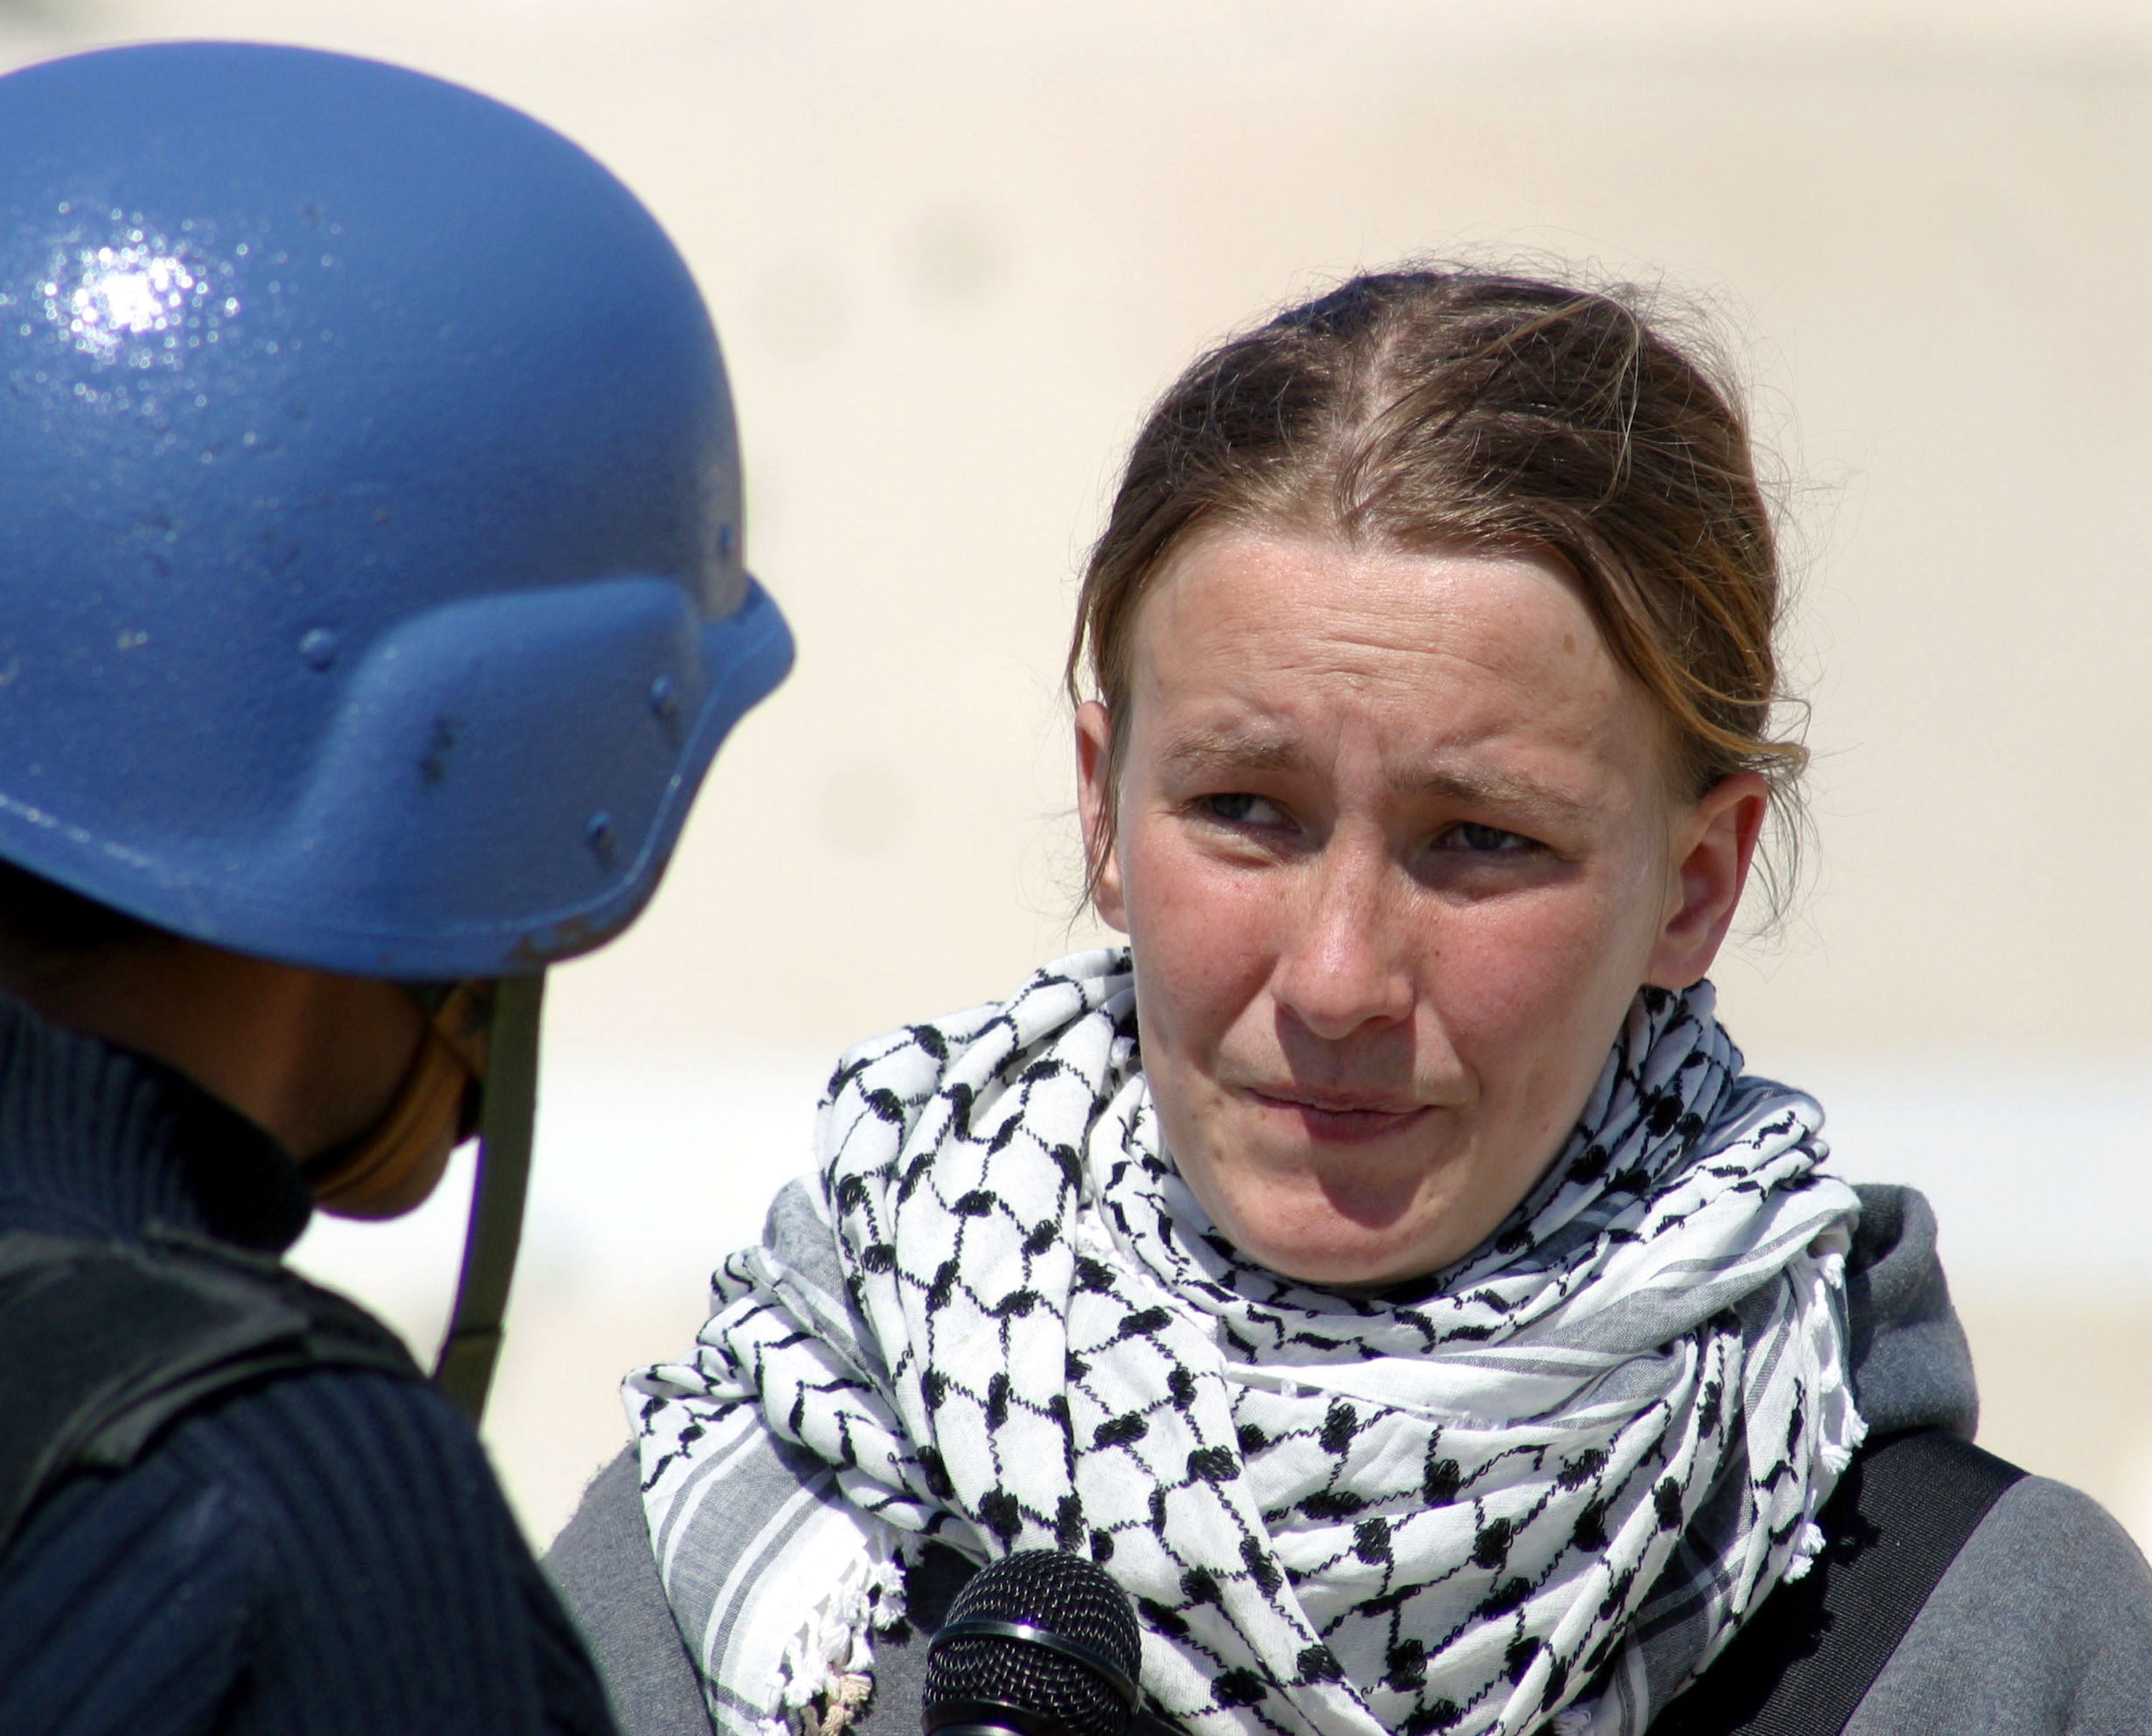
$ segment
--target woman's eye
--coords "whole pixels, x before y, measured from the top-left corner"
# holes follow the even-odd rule
[[[1278,823],[1284,817],[1276,805],[1266,799],[1246,793],[1222,793],[1203,797],[1199,806],[1208,816],[1234,825],[1270,825]]]
[[[1476,822],[1459,822],[1449,828],[1437,841],[1439,847],[1471,853],[1508,853],[1528,850],[1534,847],[1532,840],[1515,833]]]

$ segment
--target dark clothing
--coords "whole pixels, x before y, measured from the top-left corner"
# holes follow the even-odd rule
[[[2044,1479],[2024,1477],[2000,1496],[1943,1576],[1845,1726],[1845,1736],[1899,1736],[1931,1730],[1958,1736],[2138,1736],[2152,1730],[2152,1570],[2119,1525],[2086,1495]],[[1862,1187],[1864,1216],[1848,1265],[1850,1351],[1855,1397],[1875,1439],[1912,1429],[1941,1428],[1970,1438],[1978,1414],[1970,1355],[1936,1256],[1934,1217],[1921,1196],[1902,1188]],[[652,1557],[632,1447],[601,1471],[547,1557],[597,1656],[628,1736],[705,1736],[713,1728]],[[944,1546],[930,1543],[906,1575],[911,1628],[876,1640],[876,1688],[857,1736],[901,1736],[917,1728],[925,1641],[974,1566]]]
[[[332,1368],[275,1378],[212,1402],[173,1426],[125,1473],[77,1475],[38,1506],[0,1563],[0,1728],[14,1736],[220,1733],[609,1732],[602,1691],[566,1617],[528,1551],[469,1423],[426,1384],[373,1371]],[[286,1155],[259,1129],[166,1068],[46,1023],[0,997],[0,1229],[140,1243],[153,1224],[275,1254],[295,1241],[312,1211],[307,1191]]]

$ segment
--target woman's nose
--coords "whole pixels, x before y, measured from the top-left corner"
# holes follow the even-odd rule
[[[1287,937],[1273,977],[1273,994],[1280,1005],[1317,1037],[1333,1041],[1351,1036],[1366,1027],[1393,1024],[1411,1016],[1414,993],[1397,923],[1383,886],[1385,864],[1368,851],[1332,845],[1310,868],[1304,911]]]

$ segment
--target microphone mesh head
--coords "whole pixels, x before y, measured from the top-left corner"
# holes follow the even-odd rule
[[[927,1730],[939,1728],[935,1708],[959,1703],[999,1703],[1014,1706],[1068,1736],[1120,1736],[1129,1725],[1129,1712],[1114,1687],[1081,1662],[1028,1641],[998,1637],[962,1636],[929,1642],[924,1697]],[[1031,1625],[1097,1652],[1133,1680],[1139,1676],[1141,1642],[1128,1595],[1100,1568],[1084,1558],[1046,1549],[1019,1551],[982,1569],[952,1601],[946,1621],[994,1620]]]

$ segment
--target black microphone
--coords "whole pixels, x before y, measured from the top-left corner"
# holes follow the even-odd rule
[[[925,1736],[1127,1736],[1139,1723],[1140,1641],[1134,1610],[1125,1592],[1103,1570],[1084,1558],[1043,1549],[1019,1551],[982,1568],[951,1602],[947,1619],[927,1647],[922,1722]]]

